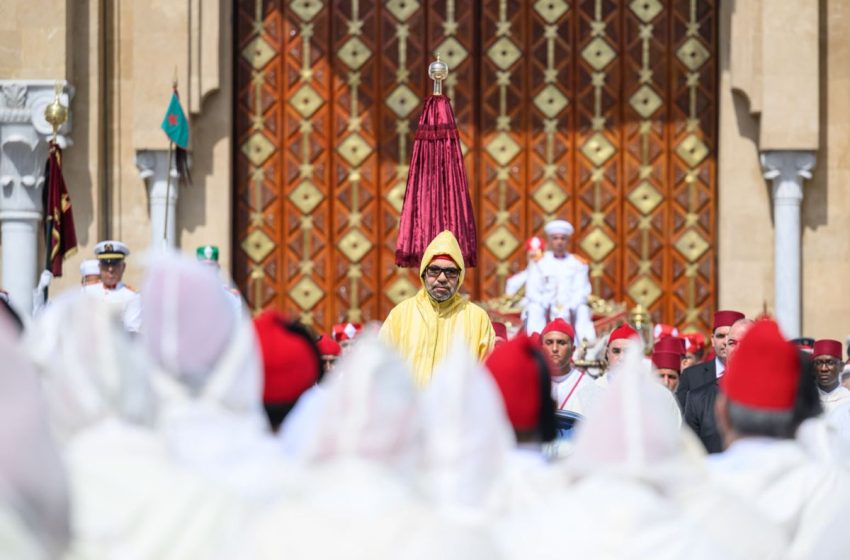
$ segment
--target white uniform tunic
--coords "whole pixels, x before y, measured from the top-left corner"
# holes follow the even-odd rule
[[[835,389],[830,392],[826,392],[818,388],[819,395],[825,413],[829,413],[843,404],[850,403],[850,390],[839,384]]]
[[[571,411],[586,416],[604,391],[595,381],[591,375],[575,369],[566,375],[552,379],[552,396],[555,401],[557,410]]]
[[[129,332],[139,332],[141,325],[141,298],[140,294],[129,288],[120,281],[114,289],[106,289],[102,283],[93,284],[83,287],[84,292],[106,301],[109,306],[115,310],[120,311],[124,327]]]
[[[539,261],[529,263],[527,269],[507,279],[506,291],[510,296],[525,286],[525,296],[523,302],[527,333],[541,332],[547,322],[559,317],[564,318],[567,322],[574,323],[578,340],[595,340],[595,332],[587,303],[587,298],[592,292],[588,272],[588,265],[572,254],[568,254],[563,258],[556,258],[551,251],[546,251]]]

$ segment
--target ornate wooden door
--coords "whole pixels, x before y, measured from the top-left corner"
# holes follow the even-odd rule
[[[445,88],[453,103],[461,136],[479,232],[480,266],[469,275],[465,287],[475,300],[501,295],[506,277],[525,266],[522,242],[554,217],[569,219],[576,227],[572,249],[589,260],[594,292],[603,297],[645,305],[656,320],[705,331],[715,306],[717,83],[717,0],[383,0],[238,0],[236,14],[235,277],[253,310],[278,305],[325,331],[333,322],[382,319],[395,303],[414,293],[420,283],[415,273],[393,267],[397,219],[404,191],[412,141],[423,97],[431,90],[426,69],[436,50],[452,69]]]

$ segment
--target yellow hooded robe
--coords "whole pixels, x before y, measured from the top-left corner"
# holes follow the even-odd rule
[[[415,383],[421,387],[429,382],[435,366],[444,359],[453,340],[460,337],[464,340],[473,356],[482,361],[492,348],[495,340],[495,334],[488,316],[482,308],[470,302],[458,293],[465,276],[465,266],[458,242],[450,231],[444,231],[433,239],[427,248],[420,265],[420,280],[423,285],[416,295],[403,301],[391,310],[380,331],[381,338],[394,347],[406,358],[412,369]],[[425,269],[436,255],[448,254],[459,267],[458,292],[445,302],[437,302],[432,299],[425,288],[423,276]]]

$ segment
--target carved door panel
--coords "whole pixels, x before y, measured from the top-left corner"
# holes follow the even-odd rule
[[[540,0],[420,1],[238,0],[236,16],[236,83],[234,276],[253,310],[278,305],[323,331],[337,321],[381,320],[396,303],[420,287],[415,271],[397,270],[393,264],[397,220],[406,182],[411,147],[423,97],[431,90],[426,68],[436,50],[452,69],[445,90],[455,108],[479,231],[480,266],[468,276],[465,288],[475,300],[500,295],[507,277],[525,266],[522,242],[554,217],[568,218],[576,227],[572,250],[589,261],[594,294],[646,306],[655,320],[706,330],[715,304],[715,183],[717,123],[717,2],[713,0]]]

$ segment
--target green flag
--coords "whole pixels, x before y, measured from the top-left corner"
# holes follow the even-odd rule
[[[162,122],[161,127],[164,131],[169,139],[180,148],[187,149],[189,138],[189,128],[187,119],[180,104],[176,88],[173,93],[165,116]]]

